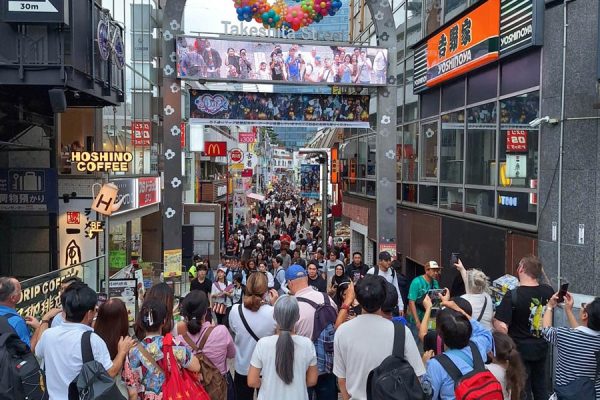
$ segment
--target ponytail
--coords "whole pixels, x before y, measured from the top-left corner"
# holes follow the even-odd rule
[[[512,400],[520,400],[525,386],[526,371],[520,355],[513,340],[506,334],[498,332],[494,332],[493,335],[496,351],[495,360],[508,363],[506,370],[506,389],[510,394]]]
[[[294,354],[295,348],[292,336],[292,331],[296,323],[299,319],[299,307],[296,297],[285,295],[278,299],[275,305],[273,316],[278,325],[279,335],[276,345],[276,355],[275,362],[276,372],[280,379],[286,384],[291,384],[294,378]]]
[[[207,312],[209,302],[205,292],[198,290],[193,290],[187,294],[181,305],[181,314],[185,317],[187,330],[190,334],[194,335],[200,332],[203,323]]]

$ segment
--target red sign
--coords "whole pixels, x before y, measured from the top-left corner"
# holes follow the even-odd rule
[[[253,175],[253,169],[249,168],[250,169],[244,169],[241,174],[242,177],[252,177]]]
[[[226,156],[227,154],[227,142],[205,142],[204,152],[206,156],[214,157],[219,156]]]
[[[181,135],[181,148],[184,149],[186,144],[186,125],[183,121],[180,125]]]
[[[142,207],[157,203],[158,201],[159,182],[159,178],[155,177],[148,177],[144,178],[138,178],[138,193],[139,197],[138,206]]]
[[[67,224],[71,224],[78,225],[80,224],[80,212],[76,212],[72,211],[74,212],[67,212]]]
[[[239,134],[238,139],[239,143],[254,143],[256,139],[256,133],[254,132],[239,132]]]
[[[230,159],[232,163],[239,163],[243,161],[244,157],[244,152],[240,149],[235,148],[237,149],[232,149],[230,152]]]
[[[151,146],[150,121],[131,121],[131,141],[133,146]]]
[[[527,131],[523,130],[507,130],[506,153],[524,152],[528,152],[527,139]]]

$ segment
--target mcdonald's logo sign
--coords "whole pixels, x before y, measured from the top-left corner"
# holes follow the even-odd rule
[[[209,156],[213,157],[220,156],[226,156],[227,154],[227,142],[214,142],[207,141],[205,144],[204,150],[205,156]]]

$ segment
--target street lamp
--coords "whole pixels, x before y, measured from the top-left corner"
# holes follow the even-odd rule
[[[324,247],[324,252],[327,253],[328,235],[327,217],[328,211],[328,171],[329,153],[330,149],[326,148],[299,148],[299,154],[313,154],[317,156],[319,162],[322,166],[322,181],[321,185],[322,199],[322,231]]]

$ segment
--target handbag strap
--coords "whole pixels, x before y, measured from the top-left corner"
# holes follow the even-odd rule
[[[164,373],[162,369],[157,363],[153,356],[148,352],[142,344],[138,342],[136,346],[144,358],[156,369],[161,373]]]
[[[248,323],[243,313],[243,306],[244,305],[240,304],[238,309],[241,320],[248,333],[253,337],[256,342],[258,342],[259,341],[259,337],[253,332]]]
[[[483,317],[486,310],[487,305],[488,301],[487,295],[486,297],[484,293],[484,304],[479,316],[477,319],[477,322],[480,322]]]

